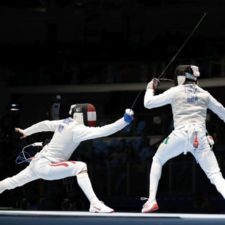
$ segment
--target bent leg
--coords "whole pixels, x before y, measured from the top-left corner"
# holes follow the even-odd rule
[[[42,158],[44,159],[40,159],[35,165],[35,168],[40,168],[35,170],[38,171],[38,175],[42,178],[46,180],[56,180],[64,178],[73,176],[77,176],[77,180],[78,184],[90,202],[94,200],[98,200],[93,190],[87,171],[87,167],[86,163],[77,161],[66,161],[53,163],[49,163],[48,159]]]
[[[98,201],[98,199],[94,191],[89,177],[87,171],[85,172],[83,172],[77,175],[77,180],[78,184],[82,190],[85,194],[89,201],[92,202]]]
[[[90,202],[90,206],[89,211],[91,212],[95,212],[110,213],[114,211],[113,209],[105,205],[103,202],[99,201],[99,200],[94,192],[92,185],[87,172],[87,167],[85,163],[79,162],[83,164],[82,170],[77,174],[77,180],[78,184]]]
[[[37,175],[41,178],[47,180],[57,180],[62,179],[67,177],[76,176],[83,171],[87,171],[87,167],[85,163],[76,161],[65,161],[57,162],[53,163],[49,162],[49,160],[45,158],[42,158],[35,162],[35,163],[33,167]]]
[[[32,181],[38,179],[32,171],[29,165],[28,167],[27,167],[16,175],[13,176],[5,179],[0,182],[0,193],[1,193],[6,190],[10,190],[23,185]]]

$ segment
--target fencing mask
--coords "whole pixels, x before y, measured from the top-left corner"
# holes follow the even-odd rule
[[[77,104],[71,105],[69,113],[69,115],[79,123],[81,123],[87,126],[95,126],[96,124],[96,119],[97,119],[95,106],[89,103],[85,103],[81,104]]]
[[[200,75],[199,68],[197,66],[191,65],[179,65],[175,70],[175,75],[177,80],[177,84],[180,85],[184,84],[187,81],[192,81],[197,82],[197,79]]]

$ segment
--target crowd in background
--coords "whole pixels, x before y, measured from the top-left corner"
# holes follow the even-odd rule
[[[137,49],[129,47],[118,41],[118,46],[103,50],[102,43],[93,45],[86,43],[85,46],[60,44],[48,45],[42,44],[30,44],[16,45],[10,44],[2,46],[2,59],[0,69],[1,79],[10,86],[45,85],[62,85],[67,84],[71,85],[88,84],[104,84],[127,83],[136,83],[145,82],[161,73],[184,41],[186,37],[178,34],[164,34],[166,35],[157,37],[146,46]],[[225,77],[225,58],[223,46],[223,39],[213,39],[195,38],[190,45],[187,45],[184,51],[185,58],[181,53],[175,60],[172,65],[166,72],[167,78],[173,78],[174,66],[181,64],[197,64],[200,68],[202,78]],[[220,46],[220,51],[214,51],[214,46]],[[24,52],[21,58],[21,52]],[[33,54],[35,58],[30,57]]]

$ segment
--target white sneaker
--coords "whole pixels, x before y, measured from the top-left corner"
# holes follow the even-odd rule
[[[102,202],[100,201],[95,202],[90,204],[89,212],[96,213],[111,213],[115,211],[111,208],[107,206]]]
[[[159,208],[158,203],[155,201],[150,202],[149,200],[143,205],[142,212],[143,213],[150,213],[154,211],[157,211]]]

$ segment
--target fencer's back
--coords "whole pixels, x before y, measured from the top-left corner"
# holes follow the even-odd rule
[[[182,126],[183,125],[192,123],[197,124],[203,127],[205,127],[206,116],[207,112],[208,96],[208,92],[204,90],[198,86],[194,84],[186,84],[184,85],[180,85],[173,88],[174,93],[173,94],[172,102],[171,103],[173,114],[174,123],[174,127]]]

